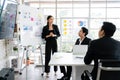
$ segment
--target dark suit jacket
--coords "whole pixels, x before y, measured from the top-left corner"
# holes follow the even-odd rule
[[[86,37],[85,38],[82,42],[81,45],[88,45],[90,43],[91,39]],[[67,66],[67,76],[70,78],[71,77],[72,67],[73,66]],[[60,69],[62,73],[65,73],[66,71],[65,72],[65,67],[64,66],[60,66]],[[79,39],[81,38],[78,38],[75,43],[75,45],[79,45]]]
[[[43,27],[42,34],[42,38],[46,40],[47,40],[46,35],[49,35],[50,31],[49,33],[49,26],[47,25]],[[58,36],[54,37],[56,38],[60,36],[60,33],[57,25],[53,24],[53,33]]]
[[[81,45],[88,45],[90,43],[91,39],[86,37],[85,38],[82,42]],[[80,38],[78,38],[75,43],[75,45],[79,45],[80,42],[79,41]]]
[[[120,59],[120,42],[113,39],[109,37],[105,37],[95,40],[91,41],[90,45],[89,46],[88,50],[84,59],[85,64],[90,64],[92,61],[93,59],[94,63],[94,67],[91,74],[92,74],[92,75],[94,79],[95,80],[96,80],[97,71],[98,65],[98,59]]]

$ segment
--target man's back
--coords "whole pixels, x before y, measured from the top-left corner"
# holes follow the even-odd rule
[[[99,39],[98,39],[91,42],[90,47],[92,47],[88,50],[87,54],[84,59],[85,63],[86,64],[90,64],[93,59],[95,63],[94,65],[94,68],[92,72],[92,74],[94,77],[95,78],[96,78],[98,65],[98,59],[120,59],[120,42],[113,39],[109,37],[104,37]]]
[[[117,53],[120,53],[120,42],[108,37],[104,37],[102,38],[101,38],[97,40],[95,40],[92,42],[93,46],[94,53],[93,53],[96,57],[94,58],[104,58],[102,59],[106,58],[104,59],[109,58],[116,58],[114,59],[119,58],[120,58],[120,54]]]
[[[97,71],[98,67],[98,59],[110,59],[119,60],[120,58],[120,42],[111,38],[114,34],[116,30],[116,27],[113,23],[109,22],[103,22],[103,24],[100,29],[98,33],[99,39],[91,41],[90,46],[89,44],[88,50],[84,59],[85,64],[90,64],[93,60],[94,62],[94,67],[91,74],[92,74],[93,78],[93,80],[96,80]]]

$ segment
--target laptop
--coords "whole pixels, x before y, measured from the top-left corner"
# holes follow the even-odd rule
[[[74,45],[73,48],[73,54],[74,56],[80,58],[78,57],[83,57],[84,59],[84,55],[85,56],[88,49],[88,45]]]

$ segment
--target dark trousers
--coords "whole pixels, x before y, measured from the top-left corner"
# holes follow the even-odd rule
[[[70,79],[72,71],[72,66],[66,66],[66,69],[65,66],[60,66],[60,69],[61,73],[65,74],[63,75],[69,78]]]
[[[45,52],[45,72],[48,73],[50,72],[50,66],[48,65],[51,58],[51,52],[53,56],[54,52],[57,52],[57,41],[56,40],[52,40],[50,41],[46,41]],[[57,66],[54,66],[54,70],[56,73],[57,70]]]

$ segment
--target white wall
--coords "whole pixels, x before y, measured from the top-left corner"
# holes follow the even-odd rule
[[[6,67],[6,53],[5,44],[5,40],[0,40],[0,70],[5,67]]]

